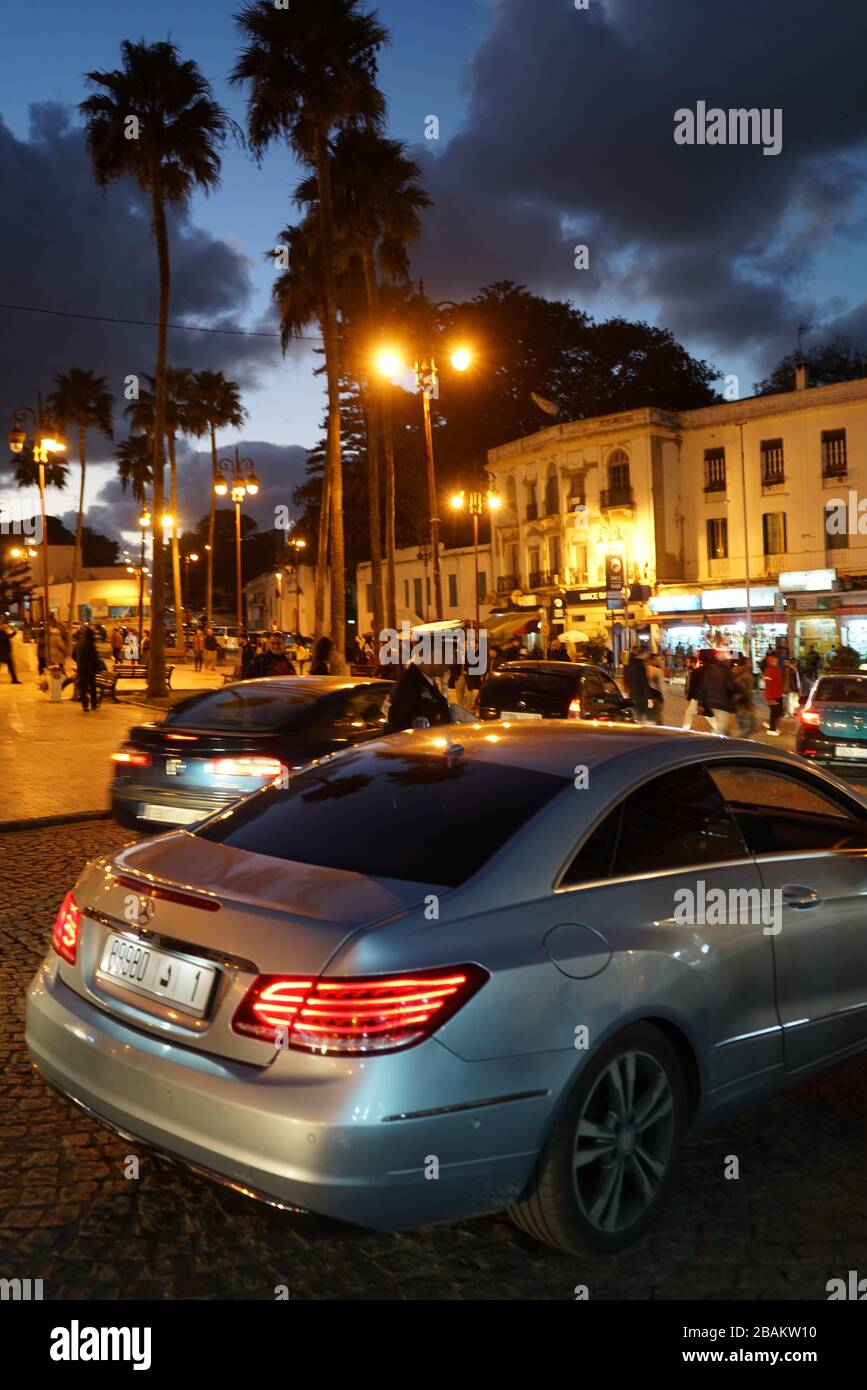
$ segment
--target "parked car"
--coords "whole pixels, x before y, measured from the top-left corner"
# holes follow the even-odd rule
[[[222,658],[223,652],[232,655],[237,654],[240,644],[239,635],[237,626],[214,625],[213,632],[217,639]]]
[[[279,677],[237,682],[199,694],[175,706],[162,721],[134,727],[125,743],[113,754],[114,776],[111,788],[112,812],[121,825],[139,829],[192,825],[273,780],[287,777],[311,759],[382,735],[386,722],[382,707],[390,686],[385,682],[327,677]]]
[[[867,771],[867,675],[852,673],[822,675],[814,685],[801,706],[797,722],[795,750],[803,756],[822,763],[835,764],[848,775],[859,770]]]
[[[491,673],[482,686],[479,697],[479,712],[482,719],[531,720],[569,718],[624,722],[635,722],[631,703],[623,694],[613,679],[600,667],[593,664],[549,661],[517,661],[505,663]]]
[[[109,1126],[252,1195],[385,1231],[508,1208],[524,1231],[566,1252],[616,1252],[646,1231],[672,1187],[685,1138],[867,1047],[867,968],[862,907],[867,891],[867,799],[803,759],[749,742],[662,728],[552,722],[402,733],[328,758],[280,786],[274,783],[196,828],[138,842],[88,865],[59,908],[51,943],[28,992],[26,1038],[32,1057],[47,1079]],[[807,1149],[799,1158],[804,1184],[824,1182]],[[593,792],[575,789],[574,768],[585,765]],[[429,1181],[429,1155],[438,1156],[438,1181]]]

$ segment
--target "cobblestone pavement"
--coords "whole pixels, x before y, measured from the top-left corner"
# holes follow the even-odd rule
[[[278,1284],[300,1299],[572,1299],[576,1285],[587,1284],[591,1298],[824,1299],[827,1280],[864,1267],[867,1244],[867,1059],[852,1061],[689,1145],[679,1182],[661,1221],[645,1240],[619,1258],[591,1264],[538,1248],[500,1215],[393,1236],[374,1235],[319,1219],[276,1212],[159,1161],[143,1158],[139,1180],[125,1180],[122,1165],[130,1148],[52,1092],[31,1070],[22,1039],[24,990],[46,945],[56,907],[85,859],[130,839],[113,825],[88,823],[55,831],[42,829],[0,836],[0,1277],[43,1278],[45,1299],[271,1299]],[[726,1181],[722,1173],[728,1154],[740,1158],[740,1180]]]

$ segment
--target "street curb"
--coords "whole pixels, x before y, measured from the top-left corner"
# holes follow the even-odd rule
[[[112,819],[112,811],[77,812],[54,816],[27,819],[5,822],[0,822],[0,834],[53,827],[85,821],[99,821]]]

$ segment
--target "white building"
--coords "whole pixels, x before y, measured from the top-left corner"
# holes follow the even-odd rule
[[[814,643],[822,652],[843,641],[867,652],[867,516],[859,534],[857,504],[863,496],[867,512],[867,379],[811,389],[801,370],[796,390],[677,413],[644,409],[555,426],[491,451],[488,460],[503,502],[493,518],[494,589],[505,603],[518,590],[526,607],[536,602],[546,610],[551,629],[580,629],[620,650],[632,627],[643,628],[660,644],[698,644],[711,639],[742,643],[746,627],[746,586],[748,574],[756,651],[781,637],[796,654]],[[838,536],[828,531],[826,510],[831,503],[847,503],[855,528]]]
[[[79,572],[76,587],[76,610],[72,622],[104,622],[108,620],[138,617],[139,597],[139,580],[125,564],[103,567],[83,566]],[[50,611],[64,623],[68,621],[71,596],[71,580],[75,547],[70,545],[48,545],[47,550]],[[31,611],[35,619],[41,620],[44,591],[43,551],[41,546],[29,547],[37,553],[28,556],[27,579],[32,588]],[[144,596],[144,610],[146,619],[149,611],[149,598],[146,584]]]
[[[297,571],[293,568],[267,571],[247,583],[244,588],[246,623],[251,630],[270,630],[273,624],[283,632],[299,632],[304,636],[314,636],[315,622],[315,571],[311,566],[301,565]],[[326,631],[330,620],[330,588],[326,583]]]
[[[396,612],[398,628],[403,621],[414,623],[433,621],[437,618],[432,563],[417,546],[398,549],[395,554]],[[450,549],[441,548],[440,564],[444,619],[475,620],[475,554],[473,546]],[[357,566],[356,576],[359,630],[363,633],[373,630],[372,564],[367,560]],[[486,623],[497,597],[492,591],[491,547],[480,544],[478,553],[479,622]]]

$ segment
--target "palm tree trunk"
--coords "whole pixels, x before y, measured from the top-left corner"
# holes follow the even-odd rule
[[[317,640],[325,634],[325,597],[328,573],[328,547],[330,531],[330,479],[327,455],[323,470],[322,490],[321,494],[315,582],[314,635]]]
[[[210,490],[210,505],[208,529],[208,545],[206,567],[206,618],[205,625],[206,629],[210,627],[212,623],[213,591],[213,565],[215,526],[216,496],[214,489],[218,474],[217,469],[217,449],[215,427],[212,420],[210,426],[211,451],[212,459],[212,486]]]
[[[381,508],[381,474],[380,461],[381,421],[377,388],[366,391],[368,408],[366,414],[368,453],[369,525],[371,553],[372,611],[375,642],[381,642],[384,625]],[[366,293],[371,326],[375,328],[375,318],[378,305],[378,293],[372,247],[366,243],[363,253],[363,262]]]
[[[385,604],[387,626],[395,631],[397,625],[396,612],[395,535],[395,468],[391,397],[389,393],[389,383],[385,383],[382,389],[382,407],[384,447],[386,473],[385,492]]]
[[[150,183],[153,228],[157,247],[159,274],[159,307],[155,388],[152,483],[153,491],[153,529],[154,549],[151,597],[151,633],[147,692],[150,698],[158,698],[167,695],[165,668],[165,580],[162,517],[164,510],[164,452],[166,401],[167,336],[170,292],[170,263],[165,211],[157,171],[152,169]]]
[[[71,581],[66,646],[66,656],[69,657],[72,643],[72,635],[76,609],[76,594],[79,572],[82,567],[83,529],[86,470],[86,427],[79,422],[80,493]]]
[[[184,621],[178,529],[178,504],[177,481],[176,448],[174,434],[168,433],[168,444],[170,467],[171,499],[171,509],[174,522],[172,529],[171,545],[176,634],[175,647],[177,655],[184,656],[186,645],[184,626]]]
[[[325,304],[323,334],[328,390],[328,432],[327,465],[330,490],[331,632],[333,641],[332,670],[333,674],[343,674],[346,668],[346,612],[343,498],[343,478],[341,448],[339,346],[337,323],[337,282],[334,252],[334,235],[330,159],[324,132],[320,127],[315,134],[315,147],[324,269],[324,294]]]

